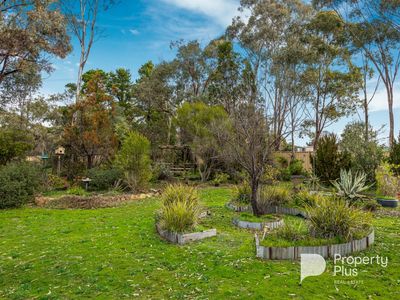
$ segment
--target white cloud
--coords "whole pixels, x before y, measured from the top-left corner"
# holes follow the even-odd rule
[[[183,9],[202,14],[213,19],[216,23],[223,27],[225,27],[231,23],[233,17],[238,14],[239,0],[161,0],[167,3]]]
[[[381,83],[375,95],[370,104],[370,111],[373,112],[382,111],[386,111],[388,110],[388,106],[386,90],[382,83]],[[400,90],[398,89],[394,89],[394,100],[393,107],[396,108],[400,108]],[[373,93],[372,92],[375,87],[375,82],[374,85],[370,87],[370,93]]]
[[[129,32],[133,35],[139,35],[140,33],[138,30],[134,29],[129,29]]]

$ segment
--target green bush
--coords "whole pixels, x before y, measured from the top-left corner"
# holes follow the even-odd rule
[[[341,135],[342,139],[340,143],[340,147],[342,151],[349,153],[351,161],[351,169],[355,172],[362,172],[366,174],[367,182],[373,183],[375,178],[374,177],[376,168],[378,167],[383,157],[383,149],[381,145],[379,145],[378,132],[374,130],[370,125],[368,129],[368,140],[366,137],[366,128],[364,123],[360,122],[355,122],[347,125]]]
[[[170,167],[166,164],[159,163],[154,165],[152,170],[153,178],[152,180],[156,180],[154,181],[161,180],[170,180],[173,178],[173,174],[171,171]]]
[[[296,159],[295,159],[291,161],[288,167],[289,171],[291,175],[302,175],[304,174],[303,161]]]
[[[22,162],[24,163],[10,163],[0,168],[0,209],[9,208],[17,208],[34,200],[35,193],[39,191],[43,181],[38,167],[30,163]]]
[[[380,197],[381,196],[395,197],[398,191],[399,183],[399,179],[393,174],[391,166],[387,163],[382,163],[377,169],[375,175],[376,177],[377,193]]]
[[[289,189],[287,187],[283,186],[273,186],[265,185],[267,186],[262,186],[260,189],[260,195],[258,201],[258,203],[259,209],[263,210],[263,208],[266,208],[272,206],[286,206],[289,204],[291,197],[291,193]]]
[[[399,176],[400,174],[400,134],[399,137],[397,141],[395,139],[389,153],[388,162],[390,164],[391,170],[392,171],[394,175]]]
[[[353,206],[349,206],[347,202],[339,198],[334,198],[322,197],[315,206],[308,206],[306,210],[309,217],[311,235],[318,238],[331,238],[338,237],[347,240],[349,240],[362,237],[362,235],[367,234],[371,227],[371,217],[370,213],[361,210]]]
[[[326,184],[330,184],[330,182],[339,178],[341,169],[350,169],[351,165],[350,166],[351,161],[348,152],[339,152],[339,146],[336,135],[331,134],[321,137],[318,142],[316,150],[314,155],[311,156],[311,161],[313,168],[313,173],[320,178],[321,182]]]
[[[66,192],[66,194],[70,195],[79,196],[87,196],[89,194],[86,190],[81,187],[77,186],[69,188]]]
[[[65,190],[69,188],[69,182],[65,178],[57,176],[57,175],[56,175],[51,174],[47,175],[47,189],[50,190]]]
[[[147,186],[148,183],[152,176],[151,172],[150,143],[147,138],[140,134],[135,132],[130,132],[122,144],[122,146],[116,157],[116,165],[123,170],[126,184],[133,190],[138,190]]]
[[[198,196],[196,191],[194,188],[178,184],[179,185],[169,185],[164,191],[161,197],[162,201],[162,205],[159,217],[159,221],[162,228],[171,231],[180,233],[189,231],[197,225],[200,209],[199,210]]]
[[[243,182],[235,187],[234,196],[234,201],[241,204],[245,204],[246,205],[250,203],[251,197],[251,188],[249,182],[246,180],[243,181]]]
[[[0,165],[4,165],[14,159],[23,159],[28,151],[32,149],[33,140],[31,136],[27,135],[26,131],[14,129],[8,129],[0,128]]]
[[[118,168],[107,168],[109,169],[101,168],[94,168],[89,170],[87,175],[91,180],[89,187],[90,190],[101,191],[108,190],[114,188],[116,184],[119,180],[123,179],[123,172]]]
[[[217,173],[214,178],[213,180],[213,184],[216,186],[219,186],[220,184],[224,184],[228,182],[229,176],[228,174],[222,173]]]

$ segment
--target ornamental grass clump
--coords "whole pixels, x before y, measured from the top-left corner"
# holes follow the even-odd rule
[[[363,211],[353,206],[350,206],[344,199],[333,197],[321,197],[314,206],[308,206],[306,209],[309,219],[310,225],[310,232],[313,237],[320,238],[333,238],[338,237],[348,241],[354,239],[361,238],[363,234],[368,234],[371,228],[371,214]]]
[[[275,186],[265,185],[267,186],[263,186],[260,190],[260,195],[258,203],[260,207],[269,206],[284,206],[289,204],[291,197],[291,193],[288,187],[284,186]]]
[[[179,184],[177,185],[169,185],[162,194],[162,207],[159,216],[159,221],[162,228],[169,231],[181,233],[191,231],[197,225],[200,211],[197,191],[193,188]]]
[[[234,198],[234,202],[236,202],[240,204],[244,204],[246,205],[250,204],[251,194],[251,188],[249,183],[246,179],[245,181],[235,187]]]

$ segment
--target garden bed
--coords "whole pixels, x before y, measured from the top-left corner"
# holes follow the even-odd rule
[[[255,217],[251,218],[246,218],[245,216],[242,216],[238,217],[234,217],[232,221],[234,225],[235,225],[240,228],[247,229],[258,230],[262,230],[266,227],[269,229],[274,229],[279,227],[283,225],[284,223],[283,219],[276,217],[267,216],[263,216],[258,218]]]
[[[158,222],[157,224],[156,222],[156,229],[159,235],[166,240],[172,243],[181,245],[194,241],[196,241],[215,236],[217,235],[217,233],[216,229],[212,229],[206,230],[200,232],[186,233],[177,233],[162,229]]]
[[[128,202],[147,198],[155,196],[157,194],[151,193],[147,194],[124,194],[111,196],[109,195],[93,195],[85,196],[67,195],[55,198],[49,197],[37,197],[35,200],[35,204],[40,207],[56,209],[93,209],[100,208],[115,207],[124,204]]]
[[[340,244],[323,245],[319,246],[303,246],[281,247],[269,247],[260,245],[260,241],[257,234],[255,234],[256,254],[257,257],[262,259],[269,260],[296,260],[301,258],[301,254],[318,254],[325,258],[332,258],[335,254],[339,254],[343,256],[356,252],[364,250],[374,243],[375,234],[373,229],[370,234],[363,238],[358,240],[353,240],[349,242]]]

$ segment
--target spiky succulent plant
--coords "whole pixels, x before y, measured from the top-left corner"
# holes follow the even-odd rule
[[[347,171],[342,169],[340,172],[340,179],[332,182],[333,186],[337,189],[337,195],[341,197],[350,202],[352,202],[366,198],[366,196],[362,193],[369,189],[371,186],[366,184],[367,176],[364,172],[357,172],[353,174],[351,170]]]

